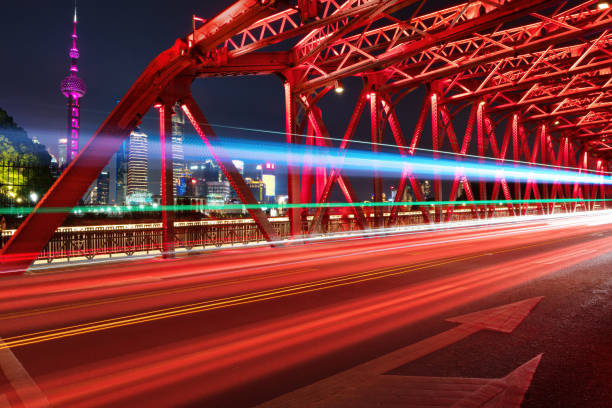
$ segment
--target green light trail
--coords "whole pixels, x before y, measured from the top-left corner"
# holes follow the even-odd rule
[[[155,213],[164,210],[176,212],[181,211],[218,211],[259,209],[263,210],[272,209],[283,210],[293,208],[352,208],[410,206],[418,207],[423,206],[459,206],[488,205],[495,204],[499,205],[518,204],[552,204],[602,202],[610,202],[612,199],[538,199],[520,200],[486,200],[464,201],[420,201],[398,202],[369,202],[347,203],[269,204],[234,204],[212,205],[181,205],[163,206],[159,205],[147,206],[79,206],[71,208],[67,207],[47,207],[38,209],[38,213],[61,213],[84,214],[114,214],[138,212],[146,212]],[[0,208],[0,215],[24,215],[32,213],[35,207],[13,207],[11,208]]]

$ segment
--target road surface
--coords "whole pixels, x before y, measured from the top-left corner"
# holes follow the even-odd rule
[[[612,267],[610,218],[601,216],[565,218],[362,238],[341,239],[277,248],[231,249],[167,260],[149,259],[46,270],[0,279],[0,407],[192,406],[197,407],[296,406],[489,406],[560,407],[608,407],[612,391]]]

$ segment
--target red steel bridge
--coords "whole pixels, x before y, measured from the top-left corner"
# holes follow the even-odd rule
[[[459,162],[471,152],[477,152],[478,160],[493,159],[495,164],[542,164],[558,170],[572,168],[579,173],[607,174],[612,156],[612,8],[605,2],[594,0],[477,0],[468,2],[413,0],[240,0],[209,21],[193,16],[191,32],[153,60],[9,241],[0,254],[2,272],[27,269],[120,146],[151,108],[159,109],[161,145],[162,205],[173,205],[171,130],[172,106],[180,106],[244,204],[258,204],[190,92],[190,86],[196,79],[219,76],[278,75],[285,94],[286,144],[350,149],[360,117],[370,114],[372,153],[376,155],[387,134],[407,164],[399,176],[397,201],[410,184],[418,201],[423,201],[417,179],[408,165],[417,148],[427,146],[434,161],[447,151]],[[589,210],[612,193],[607,185],[532,179],[521,182],[499,175],[490,192],[484,180],[456,172],[445,195],[440,174],[434,174],[434,200],[454,202],[462,186],[474,217],[484,216],[492,209],[487,200],[504,200],[514,215],[524,214],[524,206],[513,201],[536,199],[541,213],[552,212],[555,199],[565,199],[564,210]],[[289,204],[327,203],[336,184],[349,204],[357,203],[356,193],[341,165],[330,169],[289,161],[288,166]],[[333,147],[320,103],[330,92],[342,91],[342,81],[349,77],[360,77],[363,85],[340,143]],[[307,210],[296,205],[288,209],[291,235],[316,234],[321,228],[327,209],[318,205],[307,221]],[[414,90],[426,87],[416,123],[406,121],[398,103]],[[248,211],[267,240],[276,241],[278,235],[263,211],[251,206]],[[451,218],[454,206],[437,205],[432,213],[424,206],[420,209],[425,222],[441,222]],[[165,250],[172,251],[173,212],[162,210]],[[374,207],[375,226],[394,226],[399,206],[394,206],[390,217],[382,217],[382,207]],[[382,201],[382,175],[373,170],[374,202]],[[354,217],[364,229],[368,226],[363,209],[353,204]]]

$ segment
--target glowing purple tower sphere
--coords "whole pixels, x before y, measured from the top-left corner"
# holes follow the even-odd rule
[[[78,59],[80,55],[76,44],[77,36],[77,12],[75,6],[73,23],[72,46],[69,53],[71,60],[70,72],[68,76],[63,79],[60,86],[60,89],[63,95],[68,98],[68,113],[67,136],[68,143],[66,163],[68,163],[75,158],[79,151],[80,117],[80,107],[79,100],[85,95],[86,91],[85,83],[77,74],[78,70],[77,65]]]

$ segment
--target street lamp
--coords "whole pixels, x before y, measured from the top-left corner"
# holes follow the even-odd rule
[[[335,81],[334,84],[334,89],[337,94],[341,94],[344,92],[344,88],[341,82],[339,81]]]
[[[34,201],[34,203],[38,201],[38,196],[36,192],[31,192],[30,194],[30,198],[33,203]]]
[[[610,7],[609,2],[605,1],[601,1],[597,4],[597,8],[600,10],[608,9]]]

